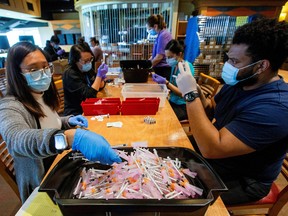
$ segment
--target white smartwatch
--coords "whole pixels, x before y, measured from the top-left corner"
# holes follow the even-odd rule
[[[66,137],[67,136],[63,133],[58,133],[54,135],[55,145],[56,150],[59,152],[61,152],[67,149],[68,149],[68,145]]]

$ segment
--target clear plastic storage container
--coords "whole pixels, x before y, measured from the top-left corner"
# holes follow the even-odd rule
[[[124,100],[127,98],[159,98],[160,100],[159,108],[160,107],[164,107],[166,98],[167,98],[168,94],[168,90],[165,84],[144,84],[130,83],[126,83],[123,87],[121,92],[124,99]]]

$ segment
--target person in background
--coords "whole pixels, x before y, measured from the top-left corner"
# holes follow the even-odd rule
[[[94,70],[94,57],[89,45],[85,42],[86,43],[73,45],[70,50],[69,57],[69,62],[68,67],[65,71],[62,78],[63,82],[64,92],[64,115],[76,115],[84,113],[81,106],[81,102],[88,98],[96,98],[98,91],[102,90],[105,86],[105,82],[106,74],[108,71],[108,66],[105,64],[100,65],[98,69],[97,75]]]
[[[60,41],[58,37],[55,35],[53,35],[50,40],[51,41],[46,41],[46,45],[44,49],[44,50],[49,56],[49,57],[48,61],[51,62],[57,60],[59,58],[63,58],[65,54],[65,52],[59,45]]]
[[[180,122],[182,120],[188,119],[186,108],[186,103],[182,96],[180,91],[177,86],[176,79],[176,78],[179,73],[179,68],[183,68],[183,69],[188,71],[193,77],[194,75],[194,68],[190,62],[186,61],[184,61],[182,57],[183,55],[183,46],[176,40],[172,40],[166,45],[165,50],[166,60],[171,69],[170,81],[163,77],[157,74],[152,74],[153,81],[157,82],[159,84],[166,84],[167,88],[171,89],[169,101],[171,106]]]
[[[86,43],[88,42],[85,42],[85,40],[84,36],[82,36],[77,39],[77,44],[81,44]]]
[[[164,77],[168,80],[170,80],[171,68],[167,63],[166,61],[165,52],[165,47],[170,40],[172,40],[172,36],[171,35],[166,29],[166,25],[164,21],[164,18],[160,15],[152,15],[148,17],[146,25],[147,26],[147,30],[151,36],[159,34],[158,35],[153,46],[152,56],[150,59],[152,62],[152,66],[156,74],[160,74],[159,75]]]
[[[84,127],[88,127],[87,119],[80,115],[74,116],[59,117],[56,111],[59,106],[59,102],[56,89],[52,79],[53,68],[48,62],[44,52],[38,47],[28,42],[19,42],[12,46],[8,51],[6,72],[7,76],[7,94],[4,98],[0,100],[0,133],[7,145],[9,152],[13,157],[17,183],[22,201],[23,203],[37,186],[39,186],[44,176],[51,164],[51,156],[56,156],[58,152],[71,148],[82,152],[87,159],[94,161],[98,160],[104,163],[120,162],[121,160],[103,137],[87,130],[76,128],[76,126]],[[61,142],[54,139],[54,137],[62,137]]]
[[[90,40],[91,49],[93,53],[95,58],[95,62],[102,62],[103,58],[103,52],[100,46],[99,40],[95,40],[97,39],[95,37],[91,37]]]
[[[228,60],[224,65],[222,72],[222,78],[226,83],[215,97],[215,110],[210,101],[204,100],[201,93],[193,76],[185,71],[181,71],[176,80],[178,86],[186,102],[190,125],[194,138],[201,153],[209,162],[225,183],[229,190],[221,195],[224,203],[230,205],[250,202],[259,200],[269,193],[271,185],[280,173],[282,164],[288,149],[288,86],[278,74],[278,70],[288,56],[288,23],[282,22],[272,19],[260,19],[239,27],[235,32],[231,47],[228,53]],[[209,120],[203,109],[214,109],[214,123]],[[198,95],[201,95],[202,103]]]

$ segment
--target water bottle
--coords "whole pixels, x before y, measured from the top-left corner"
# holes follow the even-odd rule
[[[125,83],[123,72],[121,67],[120,66],[120,71],[118,76],[118,80],[119,84],[121,84]]]
[[[119,79],[123,79],[123,72],[121,66],[120,69],[118,77]]]

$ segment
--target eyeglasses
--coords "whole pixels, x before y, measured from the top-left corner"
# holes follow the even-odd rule
[[[26,70],[28,69],[21,69],[26,71],[28,72],[22,73],[24,76],[28,74],[29,75],[30,75],[33,80],[36,81],[40,80],[43,77],[44,73],[49,77],[52,77],[54,70],[53,64],[51,62],[49,65],[41,69],[35,70],[37,69],[32,69]]]
[[[91,60],[87,60],[85,61],[81,59],[80,58],[79,63],[83,65],[87,63],[93,62],[94,58],[93,56],[89,59]]]

